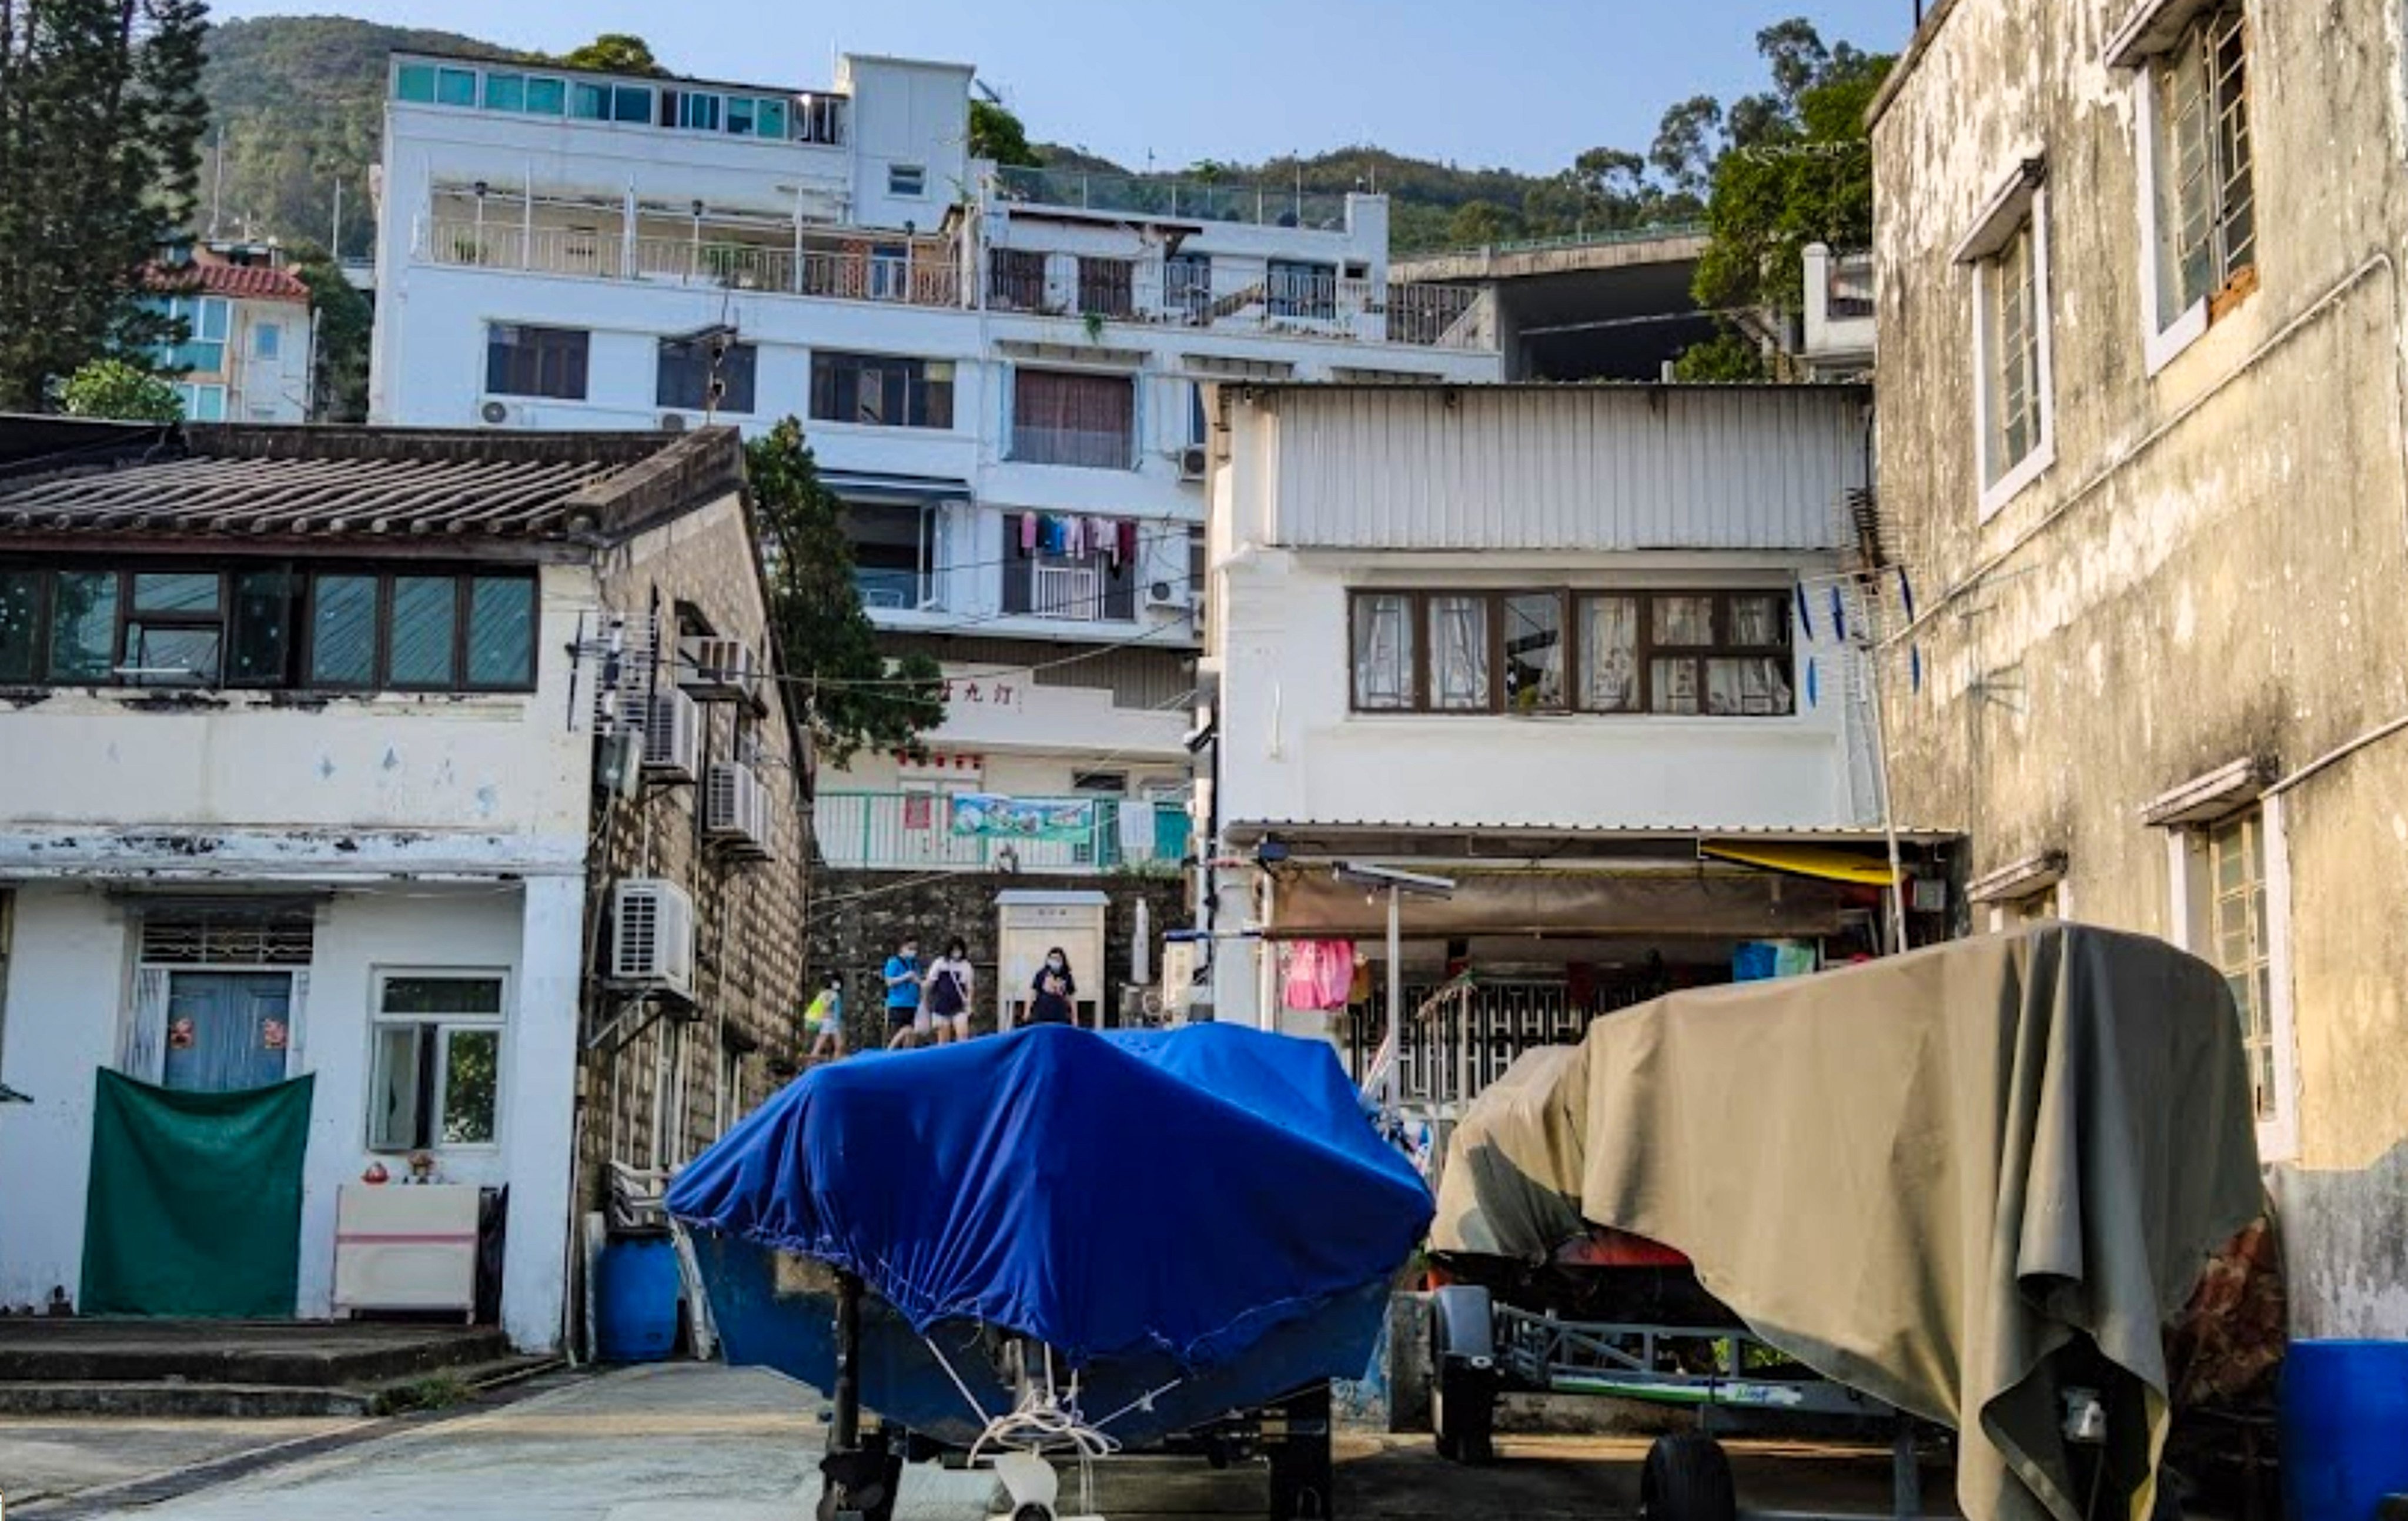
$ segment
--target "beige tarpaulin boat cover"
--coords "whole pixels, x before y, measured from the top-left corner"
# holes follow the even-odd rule
[[[1588,1222],[1648,1237],[1688,1255],[1704,1284],[1767,1341],[1828,1376],[1961,1432],[1956,1489],[1971,1521],[2145,1515],[2168,1415],[2160,1326],[2182,1307],[2207,1256],[2258,1215],[2262,1204],[2251,1104],[2234,1008],[2217,972],[2158,940],[2052,925],[2019,935],[1964,941],[1822,976],[1676,995],[1596,1022],[1582,1046],[1528,1055],[1470,1107],[1454,1137],[1441,1186],[1433,1247],[1540,1260]],[[2096,1388],[2109,1407],[2108,1500],[2086,1514],[2062,1436],[2060,1387]]]

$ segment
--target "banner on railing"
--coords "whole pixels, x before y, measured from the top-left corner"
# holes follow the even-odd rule
[[[953,833],[957,836],[1056,841],[1083,841],[1091,839],[1096,823],[1094,800],[1023,799],[986,794],[955,794],[951,798]]]

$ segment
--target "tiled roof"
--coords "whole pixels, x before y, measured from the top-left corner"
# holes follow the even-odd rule
[[[616,536],[719,495],[740,481],[741,453],[735,431],[719,427],[679,436],[656,433],[557,434],[229,425],[162,431],[136,444],[77,450],[0,469],[0,538],[218,536],[371,541],[432,538],[553,540]]]
[[[308,285],[285,269],[196,260],[182,266],[153,265],[145,269],[145,288],[159,294],[208,294],[239,299],[266,300],[307,304],[311,297]]]

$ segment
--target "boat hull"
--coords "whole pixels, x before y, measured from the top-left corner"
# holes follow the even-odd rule
[[[1364,1284],[1267,1332],[1233,1362],[1185,1371],[1167,1352],[1099,1359],[1079,1370],[1079,1405],[1086,1419],[1126,1448],[1144,1448],[1332,1378],[1359,1378],[1368,1370],[1384,1317],[1390,1284],[1383,1279]],[[966,1448],[978,1440],[989,1416],[1010,1410],[1014,1394],[1001,1369],[1002,1342],[968,1320],[941,1320],[923,1339],[893,1307],[872,1294],[863,1299],[860,1320],[862,1403],[884,1420],[944,1443]],[[832,1394],[836,1369],[836,1276],[824,1264],[722,1233],[698,1230],[693,1241],[727,1361],[770,1369]],[[1070,1370],[1055,1368],[1056,1388],[1068,1388]]]

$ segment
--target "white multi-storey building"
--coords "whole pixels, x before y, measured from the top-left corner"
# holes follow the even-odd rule
[[[711,414],[757,433],[787,414],[803,417],[824,478],[845,497],[866,604],[897,648],[936,654],[954,682],[933,763],[864,756],[822,794],[823,848],[841,866],[977,868],[994,859],[986,842],[955,837],[921,792],[982,791],[1025,798],[1176,793],[1184,783],[1202,495],[1204,387],[1235,380],[1495,380],[1500,364],[1484,295],[1389,281],[1385,200],[996,167],[968,155],[969,67],[878,57],[844,56],[828,92],[601,75],[416,55],[392,60],[380,191],[372,413],[387,423],[553,428],[675,427]],[[1127,841],[1100,825],[1096,839],[1030,841],[1014,853],[1023,870],[1109,865]]]

